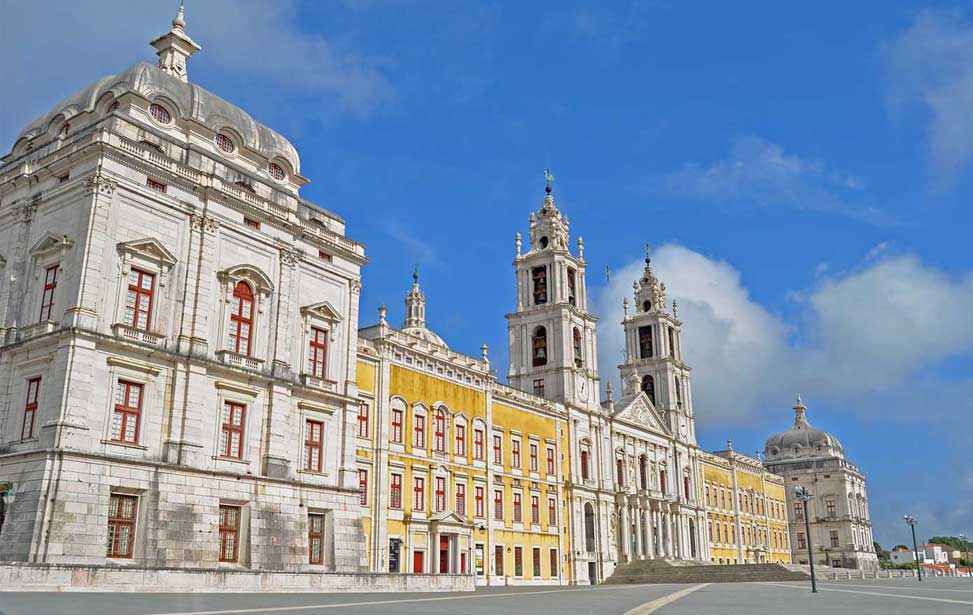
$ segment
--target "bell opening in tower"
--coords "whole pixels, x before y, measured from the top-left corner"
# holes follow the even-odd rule
[[[653,343],[652,326],[643,326],[638,329],[640,359],[651,358],[653,354]]]
[[[547,343],[546,328],[542,326],[535,329],[532,339],[532,366],[536,367],[547,365]]]
[[[547,303],[547,274],[546,267],[536,267],[532,269],[533,291],[533,296],[535,305],[542,305]]]
[[[647,375],[643,377],[641,383],[641,387],[642,391],[646,393],[653,405],[656,403],[655,394],[655,388],[654,379],[652,375]]]

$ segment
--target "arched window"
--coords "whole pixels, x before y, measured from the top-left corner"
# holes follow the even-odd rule
[[[667,494],[668,490],[667,488],[666,471],[665,469],[660,469],[659,474],[660,490],[663,494]]]
[[[220,150],[226,153],[233,153],[235,150],[235,145],[230,137],[223,133],[218,133],[214,138],[214,142]]]
[[[653,329],[651,325],[643,326],[638,328],[639,350],[640,358],[644,359],[653,357]]]
[[[436,452],[445,453],[445,448],[446,416],[445,411],[440,408],[437,412],[435,417],[434,436],[434,449]]]
[[[582,480],[588,480],[590,476],[590,453],[586,442],[581,443],[580,460],[580,468]]]
[[[547,304],[547,272],[546,267],[542,266],[533,268],[531,271],[533,287],[533,297],[535,305]]]
[[[642,391],[646,393],[650,400],[654,405],[656,401],[655,394],[655,388],[654,379],[652,375],[647,375],[642,378],[641,387]]]
[[[649,312],[651,309],[651,303],[648,299],[642,303],[643,312]]]
[[[235,287],[233,293],[233,310],[231,314],[230,335],[230,345],[236,353],[250,356],[251,352],[251,341],[253,321],[253,315],[254,295],[249,285],[241,280]]]
[[[625,480],[624,459],[620,458],[616,458],[616,477],[617,485],[620,489],[625,487]]]
[[[546,328],[542,326],[535,328],[532,338],[532,366],[543,366],[547,364],[547,347]]]
[[[580,330],[576,327],[573,330],[573,342],[574,360],[576,367],[582,367],[583,363],[582,338]]]

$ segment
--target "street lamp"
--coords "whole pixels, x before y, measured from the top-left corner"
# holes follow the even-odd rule
[[[919,523],[912,515],[905,515],[904,518],[905,522],[911,527],[917,571],[917,575],[918,581],[922,581],[921,561],[919,558],[915,530],[915,526]]]
[[[960,538],[964,540],[964,546],[965,550],[967,567],[971,580],[973,580],[973,563],[970,559],[970,553],[969,548],[970,542],[966,534],[959,534]]]
[[[802,486],[797,486],[793,492],[795,497],[803,503],[803,510],[806,528],[807,544],[810,565],[812,593],[817,593],[814,559],[810,524],[808,510],[808,503],[814,496],[808,489]]]

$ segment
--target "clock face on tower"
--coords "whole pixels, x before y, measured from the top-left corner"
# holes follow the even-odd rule
[[[586,378],[582,374],[578,374],[577,379],[577,385],[576,389],[578,394],[579,399],[583,401],[587,401],[588,397],[588,383]]]

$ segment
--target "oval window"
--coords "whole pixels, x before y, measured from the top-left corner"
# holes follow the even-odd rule
[[[217,147],[222,151],[226,153],[231,153],[235,150],[235,146],[233,142],[229,137],[224,134],[220,133],[215,136],[214,141]]]
[[[149,107],[150,114],[157,122],[164,124],[169,124],[171,121],[171,115],[167,109],[159,104],[153,103]]]
[[[284,169],[279,165],[275,163],[271,163],[269,166],[269,172],[273,179],[279,181],[283,181],[286,176]]]

